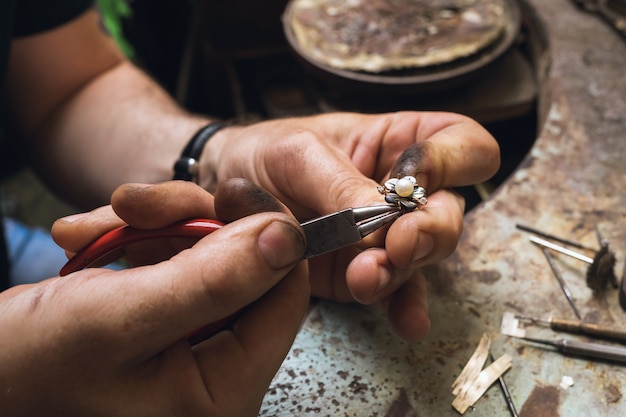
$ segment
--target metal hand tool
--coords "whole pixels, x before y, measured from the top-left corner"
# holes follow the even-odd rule
[[[373,206],[346,209],[305,222],[301,224],[307,240],[307,246],[303,259],[307,259],[343,248],[355,244],[371,233],[396,219],[406,212],[396,205],[379,205]],[[76,271],[92,266],[107,256],[108,261],[126,245],[142,241],[159,238],[186,237],[194,237],[201,238],[221,228],[225,225],[218,221],[207,219],[195,219],[177,223],[160,229],[150,230],[139,230],[126,225],[108,232],[80,251],[65,264],[60,272],[60,276],[64,276]],[[197,330],[187,337],[191,344],[195,344],[209,337],[229,324],[240,312]]]
[[[602,237],[596,226],[596,233],[600,249],[593,249],[576,242],[557,236],[520,224],[516,224],[516,228],[569,246],[594,252],[593,258],[532,235],[530,239],[533,243],[543,246],[587,263],[589,266],[586,273],[586,280],[588,287],[598,294],[605,289],[607,283],[611,283],[614,288],[618,288],[617,278],[614,271],[616,260],[615,254],[610,250],[608,241]],[[624,4],[626,5],[626,0],[624,0]]]
[[[586,280],[588,287],[597,292],[603,290],[606,286],[606,284],[610,282],[614,288],[618,288],[617,278],[614,271],[616,260],[615,256],[609,248],[608,244],[598,233],[598,237],[601,247],[595,254],[594,258],[589,257],[532,235],[529,239],[534,243],[545,248],[548,248],[569,256],[587,263],[589,267],[586,274]]]
[[[581,315],[578,309],[575,304],[573,297],[570,290],[560,272],[557,267],[551,254],[546,248],[541,248],[562,290],[568,302],[572,308],[576,316],[579,320],[582,319]]]
[[[528,341],[555,347],[559,351],[565,354],[587,357],[622,363],[626,363],[626,348],[615,346],[564,339],[556,340],[548,340],[523,337],[522,339]]]
[[[536,229],[529,226],[520,224],[516,224],[516,228],[520,230],[528,232],[544,238],[548,239],[580,249],[592,251],[595,251],[595,249],[585,246],[577,242]]]
[[[406,212],[398,206],[380,205],[347,209],[314,219],[301,224],[306,236],[307,246],[304,257],[306,259],[334,251],[354,244],[360,241],[366,236],[396,219]]]
[[[551,249],[589,264],[593,264],[594,260],[593,258],[587,256],[555,244],[546,240],[534,236],[530,236],[529,239],[532,242],[543,247]]]
[[[358,242],[371,233],[394,220],[404,213],[398,206],[384,205],[372,206],[346,209],[305,222],[301,224],[306,236],[307,244],[304,259],[311,258],[349,246]],[[216,220],[204,219],[194,219],[177,223],[160,229],[148,230],[135,229],[129,226],[124,226],[113,230],[100,237],[69,260],[60,271],[61,276],[92,266],[101,259],[129,244],[156,238],[179,237],[203,237],[221,228],[224,224]]]
[[[626,263],[625,263],[620,286],[618,294],[618,297],[619,303],[623,310],[626,311]]]
[[[545,319],[516,315],[517,318],[524,321],[549,325],[552,330],[565,332],[575,334],[581,334],[619,341],[626,342],[626,329],[613,328],[611,327],[575,320],[569,320],[553,318]]]
[[[502,374],[498,379],[499,384],[502,392],[505,398],[507,405],[512,417],[519,417],[517,410],[510,394],[510,392]],[[493,355],[489,352],[489,356],[491,363],[495,362]]]

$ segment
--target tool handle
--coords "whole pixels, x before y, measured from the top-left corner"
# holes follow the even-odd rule
[[[580,322],[580,321],[557,319],[551,319],[550,325],[553,330],[558,331],[563,331],[569,333],[581,333],[587,335],[600,337],[620,341],[626,342],[626,329],[619,329],[606,326],[589,323]]]
[[[134,243],[142,241],[160,238],[192,237],[201,238],[221,228],[224,224],[216,220],[204,219],[192,219],[173,224],[160,229],[136,229],[129,226],[125,226],[109,231],[81,250],[64,265],[60,272],[60,276],[64,276],[76,271],[89,267],[97,263],[101,259],[114,253],[125,246]]]
[[[108,232],[86,247],[67,262],[60,272],[60,277],[71,273],[91,266],[104,257],[127,245],[142,241],[160,238],[194,237],[201,238],[221,228],[224,224],[216,220],[204,219],[194,219],[179,222],[163,228],[145,230],[135,229],[129,226],[123,226]],[[225,318],[197,329],[186,335],[187,340],[192,345],[202,342],[229,325],[241,314],[242,309]]]
[[[572,340],[562,340],[559,344],[561,351],[568,354],[590,357],[617,362],[626,363],[626,348],[601,344],[583,342]]]

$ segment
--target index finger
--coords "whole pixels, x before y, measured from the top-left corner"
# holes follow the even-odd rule
[[[319,207],[318,212],[327,212],[354,205],[365,205],[374,201],[380,201],[380,196],[376,192],[376,183],[380,184],[389,178],[410,175],[416,177],[418,183],[426,189],[428,195],[440,189],[458,187],[482,182],[493,176],[500,166],[500,153],[497,141],[485,128],[471,118],[458,114],[446,112],[425,112],[406,111],[376,115],[341,113],[320,115],[315,126],[320,129],[319,137],[331,139],[349,159],[351,167],[345,165],[345,161],[338,155],[326,156],[327,148],[316,149],[315,171],[300,176],[299,181],[310,180],[302,188],[308,193],[301,198],[311,207]],[[303,169],[308,166],[306,162],[295,164]],[[330,162],[319,163],[323,156]],[[328,206],[322,206],[321,202],[329,201]]]
[[[177,221],[192,218],[215,218],[215,211],[213,205],[213,196],[194,183],[183,181],[170,181],[154,185],[133,183],[122,185],[115,190],[111,199],[112,205],[97,208],[88,213],[83,213],[59,219],[52,225],[52,235],[56,242],[68,252],[75,253],[105,233],[115,228],[128,224],[138,229],[155,229],[172,224]]]
[[[418,116],[408,113],[400,113],[394,120],[387,131],[383,143],[389,143],[392,149],[397,147],[390,144],[407,142],[406,132],[410,123],[418,123],[410,144],[395,156],[395,160],[389,173],[389,177],[415,176],[430,194],[439,189],[470,185],[486,180],[495,174],[500,164],[500,155],[498,143],[488,131],[475,121],[462,115],[438,112],[440,113],[423,113]],[[419,121],[411,120],[415,117],[419,117]]]
[[[427,132],[427,139],[418,141],[406,149],[398,158],[390,173],[390,177],[402,177],[408,175],[421,177],[423,186],[428,188],[432,192],[438,189],[470,185],[486,180],[495,174],[500,165],[500,154],[498,144],[494,138],[481,126],[470,119],[462,118],[456,123],[451,124],[433,132]],[[447,114],[441,116],[448,118]]]
[[[341,113],[319,116],[330,122],[325,124],[317,123],[324,129],[323,136],[332,137],[350,157],[353,163],[364,176],[376,179],[379,183],[390,176],[419,174],[420,185],[427,186],[427,192],[433,192],[437,189],[465,185],[482,181],[492,176],[498,168],[500,160],[498,143],[488,131],[477,122],[467,116],[448,112],[431,112],[404,111],[377,115],[361,115]],[[396,163],[401,164],[394,169]]]

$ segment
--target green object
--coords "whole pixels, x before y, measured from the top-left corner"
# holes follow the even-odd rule
[[[128,3],[128,0],[96,0],[102,16],[103,22],[105,27],[114,39],[125,55],[129,58],[133,58],[134,54],[134,50],[131,44],[124,38],[122,23],[123,19],[131,18],[132,10]]]

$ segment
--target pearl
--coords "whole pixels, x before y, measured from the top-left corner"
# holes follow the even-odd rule
[[[397,181],[397,182],[395,186],[395,191],[399,196],[404,197],[408,197],[412,195],[414,190],[414,185],[412,181],[411,181],[407,178],[402,178]]]

